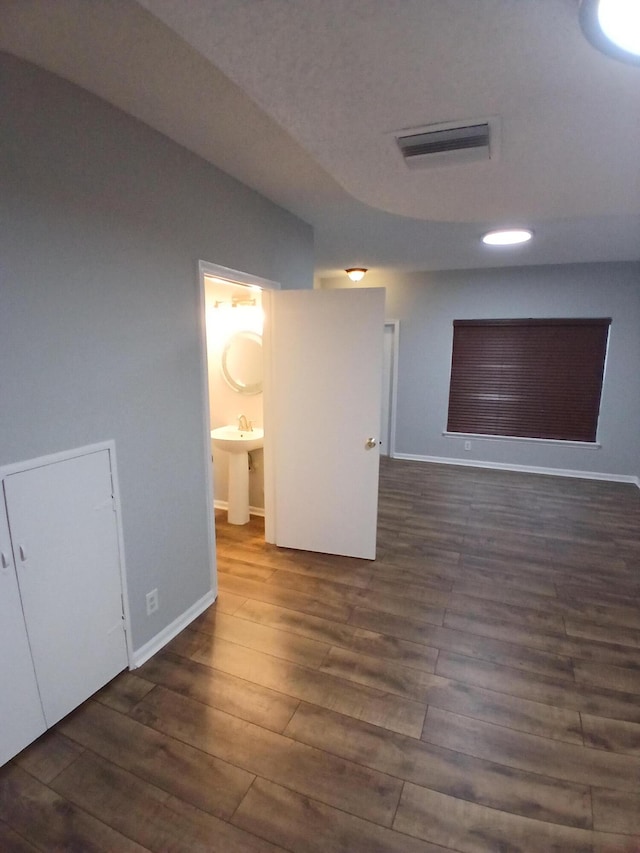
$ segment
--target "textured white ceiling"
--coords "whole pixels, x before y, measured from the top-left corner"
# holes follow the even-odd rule
[[[3,24],[0,45],[86,87],[158,129],[305,218],[315,226],[319,274],[358,264],[385,269],[442,269],[511,264],[630,259],[640,258],[640,67],[624,65],[596,52],[579,31],[577,0],[138,0],[139,4],[122,0],[0,0]],[[441,122],[490,118],[498,117],[502,131],[499,156],[487,162],[410,171],[398,156],[392,131]],[[499,254],[481,247],[477,239],[484,228],[504,224],[530,225],[537,233],[531,245]]]
[[[139,0],[215,64],[300,143],[350,193],[366,204],[404,216],[461,222],[528,215],[536,218],[574,216],[587,210],[595,214],[640,213],[638,140],[640,136],[640,70],[601,58],[582,36],[574,0],[321,0],[258,0]],[[440,122],[495,116],[501,118],[503,142],[499,161],[412,171],[399,158],[392,131]]]

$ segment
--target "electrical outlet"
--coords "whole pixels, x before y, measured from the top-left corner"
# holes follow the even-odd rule
[[[470,440],[466,440],[464,443],[464,450],[466,451],[470,451],[471,447],[471,442]]]
[[[158,589],[156,588],[149,592],[146,596],[146,608],[147,616],[149,616],[158,610],[159,606]]]

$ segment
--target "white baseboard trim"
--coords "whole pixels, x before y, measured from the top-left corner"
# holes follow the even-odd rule
[[[182,614],[145,644],[133,652],[131,670],[139,667],[159,651],[193,621],[198,616],[216,601],[216,595],[215,591],[209,591]]]
[[[640,489],[640,477],[629,475],[619,475],[600,472],[550,468],[538,466],[531,466],[475,460],[429,456],[396,452],[393,458],[405,460],[468,467],[472,467],[555,476],[634,484]]]
[[[250,515],[262,517],[266,516],[264,507],[259,507],[249,506]],[[214,507],[217,509],[228,510],[228,502],[221,500],[214,500]]]

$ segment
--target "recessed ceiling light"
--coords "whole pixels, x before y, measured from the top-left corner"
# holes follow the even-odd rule
[[[634,64],[640,64],[640,4],[635,0],[582,0],[580,8],[580,21],[584,32],[591,44],[601,51],[614,58]]]
[[[485,234],[482,238],[482,242],[487,245],[496,246],[506,246],[515,245],[527,242],[531,239],[533,235],[532,231],[525,229],[502,229],[492,231]]]

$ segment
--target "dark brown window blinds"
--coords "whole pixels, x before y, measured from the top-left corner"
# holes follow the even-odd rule
[[[583,319],[454,320],[453,347],[447,432],[595,442],[610,318]]]

